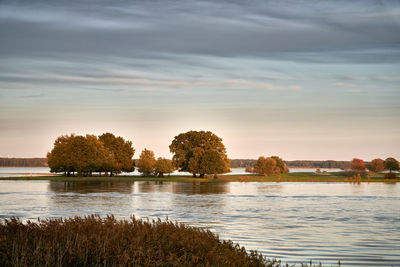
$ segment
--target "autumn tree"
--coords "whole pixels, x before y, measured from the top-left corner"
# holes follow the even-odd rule
[[[172,161],[175,167],[176,167],[181,171],[191,172],[195,178],[198,173],[202,178],[206,174],[215,172],[222,173],[229,172],[229,165],[230,161],[226,154],[226,149],[222,142],[222,139],[209,131],[191,131],[180,134],[174,138],[170,146],[170,152],[174,154]],[[216,163],[210,161],[211,158],[215,159]]]
[[[351,161],[350,168],[351,166],[351,170],[358,172],[361,172],[365,171],[365,165],[363,160],[356,158],[355,158]]]
[[[137,164],[138,170],[140,172],[145,176],[148,176],[155,172],[155,168],[156,160],[154,154],[154,152],[150,150],[145,149],[142,151]]]
[[[58,137],[55,141],[52,151],[47,154],[48,165],[51,172],[64,172],[64,174],[68,176],[75,173],[79,176],[83,176],[92,175],[93,172],[108,172],[133,171],[133,162],[132,157],[134,151],[129,141],[127,142],[120,137],[116,138],[111,134],[105,134],[98,138],[94,135],[76,136],[72,134]],[[112,136],[117,140],[113,145]]]
[[[167,173],[172,173],[174,170],[174,168],[171,160],[159,157],[156,162],[154,168],[154,172],[160,177],[164,177],[164,174]]]
[[[54,148],[47,155],[49,165],[51,172],[63,172],[67,175],[76,172],[78,176],[83,176],[92,175],[93,172],[97,172],[105,166],[111,164],[113,158],[109,151],[104,147],[102,142],[98,140],[96,136],[92,135],[81,136],[69,135],[58,137],[54,144]]]
[[[384,165],[385,165],[385,169],[390,171],[390,172],[394,171],[399,170],[399,162],[395,159],[391,157],[390,157],[386,159]]]
[[[376,172],[380,172],[384,171],[385,167],[385,161],[383,159],[377,158],[375,159],[374,159],[370,162],[369,167],[370,170]]]
[[[110,166],[106,166],[107,168],[103,171],[109,171],[111,176],[115,173],[126,172],[130,172],[134,171],[134,162],[132,158],[135,152],[134,148],[132,146],[132,142],[124,140],[124,138],[115,136],[111,133],[106,133],[99,136],[99,140],[103,143],[105,148],[109,150],[113,158],[113,162]]]
[[[264,176],[269,175],[275,173],[277,167],[277,163],[275,159],[271,157],[266,158],[262,156],[260,157],[259,157],[257,161],[254,165],[253,171],[256,173],[264,175]]]
[[[287,166],[284,161],[280,157],[276,156],[274,156],[270,157],[276,161],[276,166],[275,173],[279,174],[282,173],[288,173],[289,171]]]
[[[221,174],[225,173],[230,172],[230,161],[228,158],[221,154],[217,151],[213,149],[209,149],[211,150],[206,150],[202,155],[201,159],[199,160],[200,168],[200,174],[204,173],[205,174]]]
[[[74,171],[72,165],[72,159],[68,152],[68,148],[70,141],[76,136],[72,135],[68,136],[69,135],[64,135],[59,137],[55,140],[53,149],[47,155],[47,160],[49,169],[50,167],[50,172],[55,173],[63,172],[64,174],[68,176]]]

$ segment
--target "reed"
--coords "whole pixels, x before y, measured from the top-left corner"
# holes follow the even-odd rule
[[[221,241],[218,236],[206,229],[195,228],[169,221],[154,220],[150,221],[142,220],[132,217],[128,220],[116,220],[113,215],[102,218],[96,215],[81,217],[40,220],[36,222],[29,221],[25,223],[16,218],[0,221],[0,262],[5,266],[266,266],[267,262],[262,255],[254,251],[246,252],[245,248],[228,241]]]
[[[83,217],[48,219],[40,220],[36,222],[28,221],[24,224],[19,218],[0,220],[0,266],[133,266],[262,266],[271,267],[296,266],[282,263],[276,259],[270,260],[256,251],[247,252],[244,248],[230,241],[220,240],[217,235],[206,229],[192,227],[176,222],[157,220],[147,220],[137,219],[133,216],[129,219],[118,220],[112,215],[101,217],[96,214]],[[321,264],[315,265],[310,262],[309,264],[300,264],[301,267],[321,266]]]

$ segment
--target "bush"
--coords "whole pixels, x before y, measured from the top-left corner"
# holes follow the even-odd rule
[[[279,266],[274,264],[281,264],[274,261],[270,262],[264,259],[262,255],[253,250],[248,254],[244,248],[229,241],[221,241],[218,236],[208,230],[190,227],[181,224],[168,221],[149,221],[139,220],[132,216],[130,220],[116,220],[112,215],[104,218],[95,215],[91,215],[86,217],[82,217],[39,220],[37,223],[29,221],[25,224],[16,218],[0,221],[0,261],[3,266],[195,266],[199,265],[208,266]]]
[[[397,173],[390,172],[388,173],[386,173],[385,176],[386,179],[395,179],[397,177],[396,174]]]
[[[366,172],[362,172],[347,170],[348,171],[336,172],[335,174],[336,176],[340,176],[351,177],[360,175],[361,177],[366,178],[368,173]]]

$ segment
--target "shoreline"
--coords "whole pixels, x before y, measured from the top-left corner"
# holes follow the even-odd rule
[[[390,183],[395,183],[400,182],[400,178],[398,177],[394,179],[388,179],[384,178],[383,174],[375,174],[371,175],[370,179],[364,178],[357,180],[351,177],[341,176],[334,173],[329,173],[324,175],[320,175],[307,173],[302,173],[298,173],[276,174],[268,176],[262,176],[253,174],[247,175],[218,175],[218,179],[214,179],[212,175],[201,178],[194,178],[191,176],[176,175],[166,176],[162,178],[152,176],[148,177],[140,176],[117,176],[107,177],[103,176],[81,177],[49,176],[2,177],[0,177],[0,181],[5,180],[18,180],[35,181],[35,180],[75,182],[76,181],[113,181],[117,182],[128,181],[148,181],[171,182],[200,182],[204,183],[227,182],[301,182],[312,182],[335,183],[339,182],[348,183],[373,183],[377,182]]]

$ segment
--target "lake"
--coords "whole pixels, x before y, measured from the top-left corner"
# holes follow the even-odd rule
[[[78,215],[95,214],[104,215],[113,213],[117,218],[126,218],[131,216],[154,218],[158,217],[186,223],[193,226],[206,227],[220,235],[224,239],[230,239],[249,249],[257,249],[267,256],[281,259],[285,262],[322,262],[326,265],[335,264],[340,259],[344,266],[400,266],[400,184],[370,183],[353,184],[343,183],[198,183],[176,182],[72,182],[50,181],[1,181],[0,183],[0,218],[7,218],[17,216],[25,220],[40,217],[68,217]]]

